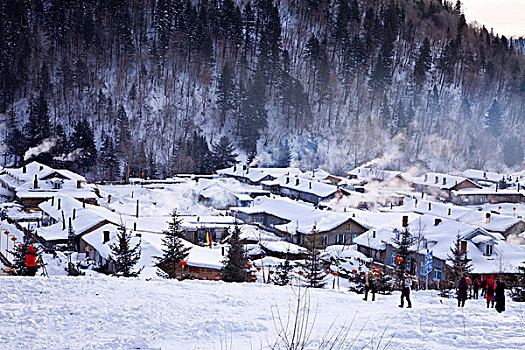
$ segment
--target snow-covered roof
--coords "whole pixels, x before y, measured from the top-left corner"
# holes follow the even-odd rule
[[[268,186],[277,186],[288,189],[301,192],[306,193],[312,194],[321,198],[325,198],[335,194],[339,189],[338,187],[333,185],[317,181],[311,180],[302,179],[298,177],[294,177],[285,175],[271,181],[263,181],[262,184]]]
[[[265,250],[275,252],[282,253],[295,254],[295,255],[307,252],[307,249],[289,242],[283,241],[261,241],[260,244]]]
[[[285,175],[289,175],[293,176],[303,174],[301,170],[297,168],[252,168],[240,166],[235,165],[235,166],[225,169],[217,170],[217,173],[224,176],[229,176],[233,177],[244,178],[254,183],[258,182],[269,176],[274,179],[281,176]]]
[[[481,180],[493,182],[498,182],[503,178],[507,178],[507,174],[502,174],[495,172],[486,171],[474,169],[467,169],[461,174],[465,177],[471,179],[475,181],[477,180]]]
[[[467,181],[479,188],[482,187],[465,177],[439,173],[430,172],[418,178],[414,178],[413,182],[416,184],[428,186],[433,187],[437,187],[443,189],[450,189],[463,182]]]
[[[423,201],[418,201],[418,205],[414,208],[414,212],[422,214],[430,214],[444,218],[458,221],[464,223],[481,227],[489,231],[502,233],[506,231],[521,220],[513,216],[505,215],[500,215],[486,211],[482,211],[472,208],[457,206],[447,203],[443,203]],[[487,223],[487,213],[490,213],[490,219]]]
[[[357,177],[359,179],[365,179],[382,181],[390,179],[402,173],[400,171],[396,171],[377,169],[365,167],[357,167],[346,174]]]

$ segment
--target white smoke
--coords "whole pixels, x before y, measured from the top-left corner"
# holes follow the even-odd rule
[[[63,154],[59,156],[55,156],[54,159],[55,160],[65,162],[72,162],[76,160],[76,158],[80,156],[83,150],[82,148],[77,148],[77,149],[66,155],[67,154]]]
[[[24,161],[27,161],[29,158],[37,156],[40,154],[49,152],[56,144],[59,138],[57,137],[51,137],[46,139],[45,139],[38,145],[34,147],[28,149],[24,155]]]
[[[390,167],[395,167],[395,162],[399,160],[402,155],[402,152],[400,152],[400,143],[404,141],[405,136],[402,134],[398,134],[393,138],[392,143],[391,149],[380,157],[372,160],[362,165],[362,167],[367,167],[380,169],[384,169]]]

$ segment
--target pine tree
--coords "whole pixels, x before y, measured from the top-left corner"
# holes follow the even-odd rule
[[[524,265],[518,267],[518,271],[519,271],[517,278],[517,287],[513,288],[510,294],[513,301],[518,302],[525,302],[525,262],[523,262]]]
[[[291,280],[291,276],[290,275],[294,267],[291,263],[289,259],[284,260],[286,261],[280,263],[276,268],[275,276],[273,279],[273,283],[277,285],[282,286],[290,284]]]
[[[448,255],[447,260],[451,262],[452,266],[449,270],[450,275],[449,275],[456,285],[462,277],[464,277],[469,274],[472,267],[470,264],[471,259],[467,259],[467,252],[462,250],[461,244],[462,244],[461,236],[457,233],[456,240],[454,246],[450,248],[452,255]]]
[[[81,168],[84,173],[85,174],[88,169],[96,163],[97,157],[97,150],[95,144],[93,131],[87,119],[83,119],[76,124],[74,131],[71,137],[71,145],[73,150],[80,150],[79,155],[75,161],[80,169]]]
[[[414,80],[417,86],[420,87],[425,83],[426,79],[426,73],[430,70],[432,58],[430,48],[430,42],[426,36],[421,47],[420,46],[419,54],[417,60],[415,64],[414,73]]]
[[[183,243],[184,236],[181,227],[182,221],[179,216],[176,209],[174,209],[171,214],[171,221],[168,222],[168,229],[163,231],[164,237],[162,240],[163,249],[162,247],[163,256],[157,258],[159,261],[164,263],[164,265],[168,271],[165,270],[169,278],[176,278],[176,266],[187,257],[191,248],[189,247],[185,247]]]
[[[128,233],[124,224],[120,223],[117,236],[117,243],[110,244],[111,256],[111,261],[114,267],[114,275],[126,277],[137,277],[143,269],[136,270],[134,269],[135,265],[139,262],[141,254],[140,242],[133,247],[130,246],[131,242],[131,234]]]
[[[486,117],[486,124],[489,133],[496,137],[500,136],[502,129],[502,115],[501,108],[497,100],[493,100],[493,101],[489,110]]]
[[[316,227],[314,226],[310,235],[306,237],[304,243],[304,247],[308,250],[303,266],[307,280],[306,281],[306,286],[313,288],[322,288],[327,283],[324,279],[325,275],[324,270],[324,262],[320,256],[321,242]]]
[[[235,224],[229,241],[230,245],[230,248],[226,257],[222,271],[222,279],[227,282],[246,282],[247,278],[247,260],[243,244],[240,239],[240,228],[236,222]]]
[[[396,230],[394,232],[396,233],[396,237],[395,241],[398,247],[395,251],[396,255],[396,272],[398,281],[402,281],[406,273],[410,273],[409,269],[410,267],[410,263],[409,259],[412,252],[410,248],[413,243],[413,239],[411,234],[407,227],[400,232]],[[401,259],[398,263],[397,259]]]
[[[292,157],[288,141],[286,139],[284,142],[279,145],[277,162],[276,165],[278,167],[285,168],[290,166],[290,163],[292,159]]]
[[[234,147],[230,141],[227,136],[222,136],[218,143],[212,145],[212,167],[214,170],[227,168],[232,166],[237,163],[237,158],[238,154],[234,153]]]
[[[17,128],[13,128],[8,135],[7,146],[7,152],[14,157],[14,167],[18,166],[22,161],[24,155],[28,148],[25,135]]]
[[[119,165],[112,137],[108,135],[104,135],[103,140],[102,147],[100,153],[100,161],[101,175],[103,180],[107,180],[109,181],[117,179],[118,175]]]
[[[218,81],[217,90],[217,104],[219,107],[220,113],[220,117],[221,125],[224,125],[226,118],[227,112],[234,110],[235,106],[234,100],[235,98],[236,88],[235,83],[233,79],[233,70],[230,63],[226,62],[223,67],[221,74]]]
[[[31,101],[30,106],[29,120],[24,126],[24,134],[25,134],[28,147],[35,147],[41,144],[43,141],[51,136],[51,131],[47,103],[42,93],[40,95],[37,101]],[[52,158],[49,153],[42,153],[30,158],[32,159],[41,162],[45,164],[52,165]]]

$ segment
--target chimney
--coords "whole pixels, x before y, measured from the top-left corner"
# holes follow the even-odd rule
[[[233,167],[233,171],[235,172],[237,168],[236,163]]]
[[[250,173],[249,172],[249,167],[247,167],[246,170],[246,174]]]
[[[40,171],[44,170],[43,169],[43,165],[40,165],[39,170]]]
[[[296,181],[296,186],[300,185],[299,184],[299,178],[297,178]]]
[[[446,181],[447,182],[445,177],[443,177],[443,185],[446,185]]]
[[[439,180],[438,176],[435,176],[435,183],[436,185],[439,181]]]
[[[418,203],[418,199],[415,199],[415,207],[417,207]]]
[[[467,252],[467,241],[462,241],[460,242],[461,244],[461,252],[462,254],[466,254]]]
[[[34,182],[34,189],[37,189],[38,187],[38,181],[37,176],[35,173]]]
[[[137,199],[136,208],[136,216],[138,219],[139,215],[139,199]]]
[[[200,220],[200,217],[198,215],[197,217],[197,222],[201,221]]]
[[[51,205],[54,206],[54,201],[55,197],[53,196],[51,199]]]
[[[81,181],[79,180],[77,180],[77,189],[80,189],[81,187]]]
[[[424,177],[424,182],[427,182],[428,180],[428,176],[426,173]]]
[[[221,248],[221,252],[222,256],[225,256],[225,249],[223,245]]]
[[[431,211],[432,207],[431,209],[431,204],[429,201],[428,206],[428,211]]]
[[[65,220],[65,215],[63,209],[62,211],[62,221],[63,225],[62,226],[62,230],[65,230],[66,229]]]
[[[483,177],[486,178],[486,172],[483,172]]]
[[[70,216],[68,221],[69,223],[69,227],[72,227],[72,219]]]
[[[108,230],[104,231],[103,232],[103,243],[105,243],[109,241],[110,239],[110,231],[106,231]]]
[[[402,227],[405,228],[408,226],[408,216],[403,216],[402,219]]]
[[[61,210],[61,198],[58,198],[57,209],[57,210]]]
[[[520,190],[520,185],[518,182],[517,189],[518,193]]]
[[[246,171],[247,170],[247,166],[245,165],[243,165],[243,171]]]
[[[498,192],[498,184],[496,184],[495,191],[496,192]]]
[[[451,215],[451,208],[448,208],[448,215]]]
[[[27,171],[26,165],[24,165],[22,169],[22,172],[25,174]]]
[[[309,189],[313,188],[312,187],[312,183],[310,180],[309,185]]]
[[[288,184],[290,180],[289,177],[286,177],[286,184]]]
[[[487,224],[490,223],[491,218],[491,214],[490,213],[486,213],[486,222]]]
[[[374,229],[373,234],[373,238],[376,238],[376,232]]]
[[[76,208],[74,208],[73,211],[73,220],[75,220],[76,216]]]
[[[85,203],[86,205],[85,200],[85,198],[82,199],[83,207],[84,209],[85,207]]]
[[[434,226],[438,226],[442,221],[443,220],[439,218],[435,218]]]
[[[137,231],[137,224],[138,223],[134,222],[133,229],[135,231]]]

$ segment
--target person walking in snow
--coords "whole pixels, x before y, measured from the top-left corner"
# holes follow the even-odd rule
[[[478,299],[478,292],[480,287],[480,283],[476,278],[473,283],[473,299]]]
[[[369,290],[372,294],[372,301],[375,301],[376,288],[375,281],[369,276],[367,276],[365,284],[365,296],[363,300],[367,301]]]
[[[411,308],[410,291],[410,279],[405,276],[402,281],[401,284],[401,299],[399,307],[403,308],[404,302],[405,297],[407,301],[407,308]]]
[[[494,298],[496,286],[493,279],[488,279],[487,282],[486,294],[487,308],[489,308],[489,304],[492,303],[491,307],[494,308]]]
[[[458,285],[458,293],[457,291],[458,297],[458,307],[464,307],[466,299],[467,299],[467,294],[468,284],[465,278],[466,277],[462,277]]]
[[[495,305],[496,310],[500,313],[504,311],[505,311],[505,286],[504,282],[500,281],[496,282],[495,297],[496,307]]]
[[[482,290],[482,297],[486,297],[487,283],[488,279],[487,278],[483,280],[482,280],[481,284]]]
[[[33,246],[29,245],[31,246],[28,246],[27,251],[25,254],[26,261],[27,275],[30,276],[35,276],[36,272],[36,253],[34,250]]]

